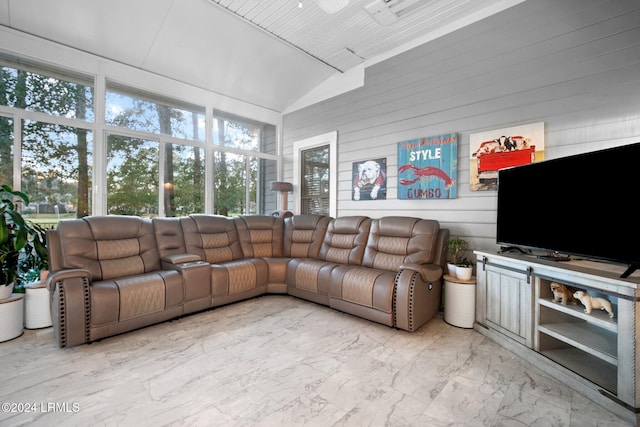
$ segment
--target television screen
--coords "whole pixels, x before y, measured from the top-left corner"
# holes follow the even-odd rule
[[[635,206],[639,196],[638,185],[640,178],[637,168],[640,164],[640,143],[628,145],[500,170],[498,176],[497,243],[504,246],[547,251],[553,253],[579,256],[628,264],[630,268],[625,275],[640,267],[640,213]]]

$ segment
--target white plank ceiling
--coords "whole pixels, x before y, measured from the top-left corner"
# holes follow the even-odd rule
[[[81,0],[0,0],[0,25],[79,49],[96,55],[162,75],[256,105],[281,112],[330,77],[341,74],[357,66],[364,67],[522,2],[522,0],[329,0],[114,0],[99,2]],[[317,4],[324,2],[347,5],[332,14]]]
[[[502,10],[504,2],[496,0],[351,0],[341,9],[333,13],[328,13],[319,6],[326,2],[339,5],[340,0],[210,0],[257,26],[297,47],[312,56],[343,72],[357,64],[398,48],[428,34],[435,33],[454,22],[467,23],[471,17],[488,10]],[[376,19],[376,15],[389,19],[396,21],[385,24]]]

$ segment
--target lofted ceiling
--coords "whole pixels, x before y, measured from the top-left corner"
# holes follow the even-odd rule
[[[121,0],[99,1],[73,0],[0,0],[0,25],[62,44],[105,58],[142,69],[275,111],[284,111],[328,79],[336,79],[355,69],[361,72],[368,66],[517,4],[525,0],[207,0]]]

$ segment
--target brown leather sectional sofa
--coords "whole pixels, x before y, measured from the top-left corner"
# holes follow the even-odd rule
[[[241,216],[232,218],[210,215],[192,215],[184,218],[156,218],[152,220],[129,216],[97,216],[60,222],[48,235],[51,274],[47,280],[47,287],[52,293],[52,314],[55,333],[60,346],[65,347],[90,342],[184,315],[266,294],[288,294],[393,327],[414,331],[432,318],[439,308],[443,270],[449,233],[447,229],[441,229],[437,221],[406,217],[387,217],[376,219],[360,216],[334,218],[316,215],[299,215],[283,219],[270,216]]]

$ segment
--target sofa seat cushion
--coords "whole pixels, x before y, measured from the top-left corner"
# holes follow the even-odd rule
[[[160,276],[148,277],[135,276],[117,280],[120,296],[120,321],[126,320],[146,314],[164,310],[165,306],[165,295],[164,284]]]
[[[286,283],[291,288],[305,291],[321,295],[328,296],[330,283],[331,273],[340,264],[314,259],[291,259],[288,264],[287,269]]]
[[[184,299],[184,289],[181,275],[176,271],[159,271],[146,274],[122,277],[117,279],[94,282],[90,287],[91,317],[90,321],[91,325],[98,325],[121,322],[147,315],[160,312],[170,308],[182,306]]]
[[[393,296],[395,284],[396,273],[377,269],[355,266],[338,266],[333,270],[331,275],[330,296],[333,299],[337,299],[387,313],[393,313]]]
[[[252,258],[232,261],[211,265],[211,294],[213,298],[223,296],[238,294],[258,288],[262,287],[266,287],[269,275],[268,263],[263,259]]]

